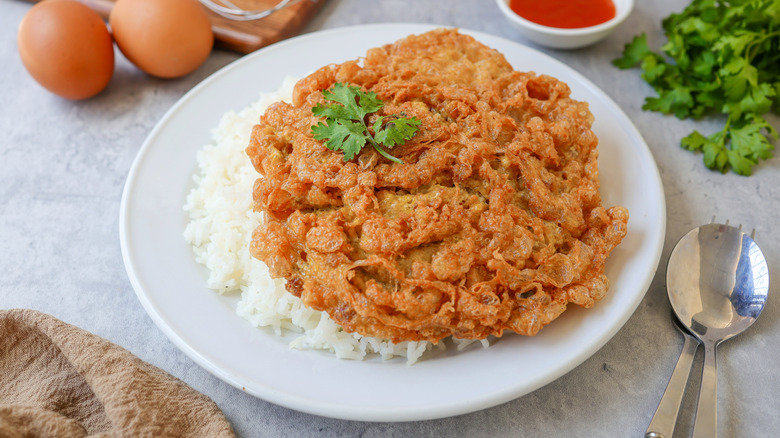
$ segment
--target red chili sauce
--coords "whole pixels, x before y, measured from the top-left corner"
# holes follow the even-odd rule
[[[616,13],[615,6],[612,0],[510,0],[510,8],[520,16],[535,23],[551,27],[562,28],[580,28],[598,25],[614,18]]]

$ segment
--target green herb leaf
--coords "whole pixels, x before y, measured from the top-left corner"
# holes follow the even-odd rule
[[[385,124],[384,117],[380,117],[373,126],[375,134],[375,141],[388,147],[391,147],[402,144],[413,137],[421,123],[418,119],[397,118]]]
[[[694,107],[695,103],[689,88],[681,85],[678,85],[673,88],[662,92],[659,98],[647,97],[645,103],[642,108],[646,110],[652,110],[674,115],[681,119],[689,116],[692,108]]]
[[[375,112],[383,107],[383,103],[374,92],[363,92],[359,87],[353,86],[347,86],[340,83],[335,83],[331,90],[324,90],[323,95],[327,100],[335,102],[342,105],[348,114],[354,119],[362,119],[367,115]]]
[[[625,45],[623,56],[612,61],[613,65],[619,68],[624,69],[632,68],[641,62],[644,58],[652,53],[647,44],[645,33],[637,36],[629,43]]]
[[[731,150],[742,156],[757,162],[760,159],[765,159],[771,157],[771,152],[774,148],[767,137],[761,131],[765,129],[773,138],[777,139],[777,132],[768,124],[766,120],[758,116],[754,116],[752,120],[738,127],[732,127],[730,130]]]
[[[719,112],[729,116],[722,130],[707,136],[696,131],[681,140],[681,147],[702,153],[705,166],[725,173],[730,169],[741,175],[751,175],[754,164],[771,157],[774,147],[771,139],[777,139],[777,131],[763,117],[767,112],[780,110],[780,0],[693,0],[681,13],[670,15],[661,22],[667,39],[659,54],[648,48],[645,34],[638,35],[625,46],[622,56],[612,61],[619,68],[626,69],[639,65],[644,80],[653,87],[658,96],[646,97],[643,109],[672,114],[680,118],[696,118]]]
[[[395,115],[378,117],[373,126],[373,136],[366,123],[366,118],[383,108],[384,104],[375,93],[364,91],[356,86],[350,86],[336,82],[331,89],[322,91],[324,97],[330,104],[318,104],[312,108],[312,113],[326,120],[310,128],[314,139],[324,141],[327,148],[344,153],[344,162],[354,158],[368,142],[383,156],[397,163],[403,162],[383,150],[381,146],[390,148],[402,144],[413,137],[422,123],[415,118],[408,118]],[[385,119],[391,119],[386,124]]]
[[[350,120],[342,120],[338,121],[330,121],[328,125],[321,122],[317,125],[312,127],[312,132],[316,140],[326,140],[325,144],[328,149],[336,151],[340,150],[343,151],[345,161],[351,160],[360,151],[367,141],[364,125]]]
[[[686,137],[681,140],[681,147],[691,151],[702,151],[704,147],[710,140],[697,131],[694,131]]]

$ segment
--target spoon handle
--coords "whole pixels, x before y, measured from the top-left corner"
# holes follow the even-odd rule
[[[690,334],[684,333],[684,344],[680,356],[664,393],[662,397],[645,434],[645,438],[671,438],[674,430],[686,385],[691,369],[695,353],[700,343]]]
[[[705,343],[705,351],[701,385],[699,395],[693,433],[693,438],[717,438],[717,375],[716,352],[716,345],[709,343]]]

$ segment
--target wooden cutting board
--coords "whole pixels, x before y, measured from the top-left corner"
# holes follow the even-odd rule
[[[325,2],[325,0],[302,0],[263,18],[251,21],[236,21],[223,17],[204,7],[208,14],[211,21],[217,47],[244,53],[249,53],[258,49],[298,34]],[[234,4],[246,10],[263,10],[273,8],[281,0],[231,0]],[[107,19],[115,0],[79,0],[100,14],[103,18]],[[27,0],[34,2],[41,0]]]

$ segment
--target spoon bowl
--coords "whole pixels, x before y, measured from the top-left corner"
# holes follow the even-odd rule
[[[769,286],[769,276],[767,264],[763,254],[753,239],[739,228],[721,224],[708,224],[688,232],[676,245],[670,257],[667,270],[667,291],[674,312],[679,320],[704,346],[705,356],[693,434],[694,438],[707,437],[717,437],[717,383],[716,348],[718,344],[740,333],[753,324],[763,309],[766,302]]]

